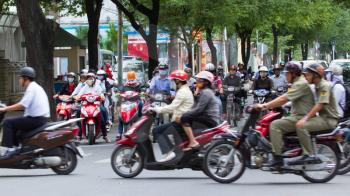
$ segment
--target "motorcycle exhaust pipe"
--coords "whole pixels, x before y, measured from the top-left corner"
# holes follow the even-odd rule
[[[41,157],[34,159],[34,163],[39,166],[47,166],[52,167],[61,165],[63,162],[63,161],[60,157],[56,156],[52,156],[48,157]]]

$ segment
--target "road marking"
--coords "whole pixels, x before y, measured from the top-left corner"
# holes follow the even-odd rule
[[[104,159],[97,161],[93,162],[99,164],[106,163],[110,163],[110,158],[106,158],[108,159]]]

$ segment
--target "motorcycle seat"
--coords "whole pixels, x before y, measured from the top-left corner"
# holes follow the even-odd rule
[[[62,122],[49,122],[51,123],[46,123],[46,124],[35,129],[28,132],[21,131],[20,130],[18,135],[20,139],[26,139],[32,137],[37,134],[44,131],[46,128],[60,123]]]

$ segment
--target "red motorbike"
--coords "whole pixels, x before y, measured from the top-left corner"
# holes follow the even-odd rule
[[[204,149],[214,136],[225,132],[225,129],[229,129],[229,125],[225,122],[214,128],[209,128],[199,123],[193,125],[193,129],[196,139],[202,147],[201,149],[196,149],[188,151],[184,151],[188,144],[187,137],[183,134],[173,128],[166,130],[164,134],[168,136],[173,136],[173,138],[169,138],[172,142],[174,146],[174,152],[176,155],[174,159],[166,162],[157,162],[156,153],[151,141],[150,136],[153,124],[156,118],[154,114],[147,112],[126,131],[124,138],[116,142],[117,145],[111,156],[111,165],[116,174],[125,178],[132,178],[138,175],[143,169],[152,170],[170,170],[188,168],[195,170],[204,171],[202,170],[203,160],[203,153],[202,149]],[[148,108],[147,104],[144,108]]]
[[[118,93],[117,96],[120,96],[122,100],[121,106],[120,117],[121,121],[122,119],[123,127],[123,133],[127,132],[126,131],[132,124],[134,122],[138,119],[139,108],[139,104],[138,103],[140,99],[141,94],[135,91],[125,91],[127,92]]]
[[[101,137],[101,114],[100,107],[102,99],[101,96],[97,95],[90,94],[86,94],[81,96],[81,118],[85,118],[82,121],[82,133],[84,137],[88,139],[88,141],[89,145],[93,145],[98,138]]]
[[[59,121],[68,120],[72,118],[73,110],[73,99],[68,95],[60,95],[59,97],[58,95],[58,100],[60,100],[60,104],[59,102],[56,107],[57,118]]]
[[[272,157],[272,147],[269,140],[269,126],[272,121],[279,118],[284,114],[280,111],[271,111],[265,115],[258,121],[261,112],[251,107],[247,110],[250,114],[241,132],[228,132],[217,136],[213,141],[211,146],[206,152],[204,163],[204,169],[210,178],[221,183],[229,183],[238,180],[243,174],[246,167],[253,169],[259,169],[272,172],[279,174],[293,174],[300,175],[309,182],[318,183],[324,183],[329,181],[334,178],[337,173],[339,166],[339,161],[342,151],[337,142],[342,139],[342,134],[339,130],[350,123],[348,122],[338,124],[337,128],[330,130],[326,130],[319,132],[314,132],[310,133],[315,154],[320,159],[320,163],[307,163],[296,165],[291,163],[302,155],[302,149],[300,146],[298,137],[293,133],[284,136],[283,158],[284,162],[283,166],[279,167],[269,167],[265,165]]]

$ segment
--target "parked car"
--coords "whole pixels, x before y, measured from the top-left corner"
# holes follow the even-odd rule
[[[331,67],[335,65],[341,65],[343,68],[343,77],[344,81],[347,86],[350,86],[350,59],[335,59],[337,60],[333,60],[330,64],[330,68]]]

